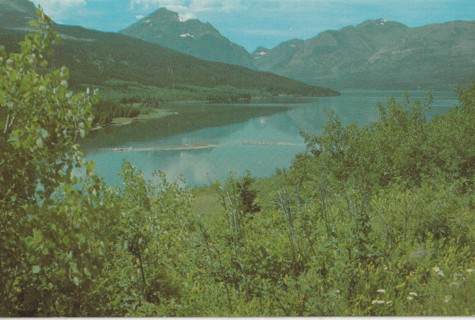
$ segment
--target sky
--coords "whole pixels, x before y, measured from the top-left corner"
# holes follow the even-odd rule
[[[161,7],[177,12],[184,19],[194,18],[210,23],[226,37],[252,52],[259,46],[272,48],[284,41],[295,38],[308,39],[325,30],[337,30],[349,25],[356,25],[366,20],[382,18],[400,22],[412,27],[457,20],[475,20],[475,0],[32,0],[36,4],[40,4],[47,14],[51,16],[58,23],[81,26],[102,31],[118,31],[125,28]]]

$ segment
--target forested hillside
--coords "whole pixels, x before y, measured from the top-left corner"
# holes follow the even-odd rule
[[[40,31],[25,38],[19,54],[0,51],[0,275],[0,317],[62,316],[320,316],[442,316],[474,314],[475,260],[475,83],[459,91],[459,105],[428,122],[423,115],[431,102],[409,101],[399,106],[393,99],[380,106],[380,120],[365,127],[343,126],[333,115],[320,136],[306,135],[307,150],[296,157],[292,166],[269,180],[255,181],[251,177],[231,178],[223,185],[215,184],[214,192],[184,189],[158,172],[150,181],[130,163],[124,162],[121,174],[122,188],[108,186],[94,173],[94,163],[83,160],[77,141],[91,129],[93,94],[89,92],[74,94],[68,89],[66,68],[47,70],[45,56],[51,42],[57,41],[44,16],[38,25]]]
[[[120,80],[159,87],[174,88],[182,86],[194,86],[212,88],[219,86],[230,86],[240,89],[258,90],[272,94],[309,95],[333,95],[338,93],[334,90],[317,87],[269,73],[255,71],[242,67],[201,60],[148,42],[115,33],[100,32],[83,28],[53,24],[55,31],[60,35],[61,41],[55,48],[50,64],[56,67],[67,65],[71,72],[70,85],[74,87],[82,85],[100,85],[109,80]],[[6,47],[7,52],[13,52],[19,50],[17,44],[29,30],[28,23],[35,15],[35,7],[30,1],[24,0],[19,1],[4,0],[0,1],[0,10],[5,11],[9,18],[0,22],[0,44]]]
[[[259,72],[242,67],[200,60],[141,40],[135,39],[118,34],[98,32],[77,27],[57,26],[58,31],[62,39],[61,44],[56,47],[51,62],[54,66],[68,65],[71,72],[71,86],[88,85],[100,85],[111,79],[135,82],[141,84],[172,88],[187,85],[212,88],[217,86],[226,85],[238,88],[256,89],[273,94],[307,95],[311,96],[328,95],[334,95],[337,91],[317,87],[269,73]],[[18,50],[16,44],[25,35],[25,31],[0,28],[0,40],[9,52]]]
[[[433,24],[415,28],[410,28],[398,22],[380,19],[366,21],[355,26],[348,26],[339,30],[329,30],[321,33],[301,44],[295,41],[283,43],[273,49],[258,49],[253,55],[255,64],[258,69],[272,72],[310,83],[338,88],[365,89],[449,89],[458,84],[468,85],[475,80],[475,62],[472,57],[475,50],[475,21],[454,21],[441,24]]]
[[[273,74],[255,71],[239,66],[201,60],[163,47],[159,45],[114,33],[99,32],[78,27],[60,25],[52,22],[53,29],[59,34],[61,40],[54,50],[50,62],[50,67],[60,67],[66,64],[71,72],[69,84],[73,89],[82,89],[87,87],[98,88],[105,93],[93,108],[95,126],[108,125],[117,117],[135,117],[157,107],[160,103],[181,100],[195,100],[224,103],[231,102],[245,102],[256,96],[295,95],[308,96],[323,96],[340,94],[334,90],[310,85]],[[18,51],[18,43],[31,29],[27,23],[35,18],[35,5],[27,0],[16,1],[10,0],[0,0],[0,45],[4,46],[7,52]],[[218,36],[220,45],[225,41]],[[210,45],[202,44],[209,50]]]

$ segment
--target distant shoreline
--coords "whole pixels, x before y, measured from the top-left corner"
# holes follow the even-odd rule
[[[173,115],[178,115],[178,112],[157,108],[153,108],[155,109],[151,109],[150,113],[142,113],[136,117],[122,117],[114,118],[110,124],[103,126],[96,126],[90,130],[94,131],[102,129],[109,127],[116,127],[128,125],[132,124],[139,121],[144,121],[158,119]]]

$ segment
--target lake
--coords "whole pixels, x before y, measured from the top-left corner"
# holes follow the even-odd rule
[[[168,178],[173,181],[180,176],[184,178],[189,186],[201,186],[217,180],[224,180],[231,172],[240,175],[248,171],[255,177],[265,177],[274,174],[276,169],[289,167],[295,155],[305,150],[305,143],[299,132],[319,133],[328,118],[327,113],[332,110],[344,124],[355,122],[361,125],[378,120],[379,115],[376,106],[378,102],[386,102],[389,97],[394,97],[401,102],[404,91],[345,91],[338,97],[281,99],[268,102],[239,105],[208,105],[204,103],[193,103],[181,105],[178,109],[177,115],[164,118],[135,123],[126,126],[105,129],[92,132],[82,143],[86,159],[96,162],[96,172],[112,185],[120,183],[118,175],[124,158],[143,171],[146,176],[151,176],[157,169],[165,172]],[[455,92],[433,92],[434,100],[431,110],[427,114],[428,119],[437,114],[443,113],[458,103]],[[427,92],[423,91],[409,91],[411,100],[425,98]]]

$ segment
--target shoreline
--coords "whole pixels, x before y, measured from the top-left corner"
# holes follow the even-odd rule
[[[188,145],[174,146],[152,147],[136,148],[128,147],[124,148],[120,147],[116,148],[106,148],[105,150],[117,152],[137,152],[160,151],[178,151],[193,150],[197,150],[212,149],[218,146],[217,144],[199,144],[195,145]]]
[[[93,127],[90,131],[95,131],[107,128],[119,127],[129,125],[141,121],[153,120],[168,117],[166,116],[177,115],[180,113],[169,109],[172,108],[182,108],[195,107],[198,105],[204,105],[212,108],[223,105],[231,107],[253,107],[257,106],[261,108],[266,106],[271,107],[275,107],[276,105],[285,104],[287,99],[299,99],[311,98],[332,97],[334,96],[305,96],[279,95],[277,96],[260,96],[252,97],[251,101],[241,102],[214,102],[199,100],[190,100],[168,101],[161,103],[155,107],[149,109],[151,113],[142,113],[135,117],[121,117],[115,118],[107,125]]]
[[[110,124],[103,126],[98,126],[91,128],[91,131],[95,131],[100,130],[105,128],[125,126],[141,121],[153,120],[163,118],[174,115],[178,115],[178,112],[164,109],[156,108],[152,108],[149,113],[142,113],[137,116],[132,118],[128,117],[124,117],[114,118]]]

